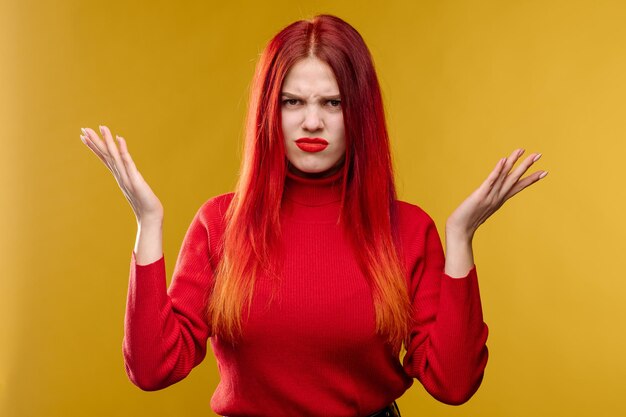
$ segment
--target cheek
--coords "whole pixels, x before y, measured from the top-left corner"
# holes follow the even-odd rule
[[[283,141],[283,145],[285,154],[288,158],[294,153],[294,149],[292,149],[292,141],[294,133],[292,126],[291,127],[292,122],[288,116],[282,113],[281,118]]]
[[[345,148],[345,127],[343,122],[343,118],[339,118],[337,121],[336,129],[338,138],[340,138],[341,143],[344,148]]]
[[[288,121],[286,118],[285,114],[282,114],[281,117],[281,125],[282,131],[286,140],[287,132],[287,127]]]
[[[294,113],[295,112],[283,112],[281,115],[283,132],[287,133],[288,132],[292,132],[294,128],[294,125],[296,125],[296,117]]]

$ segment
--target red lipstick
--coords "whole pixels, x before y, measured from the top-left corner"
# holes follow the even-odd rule
[[[297,146],[302,150],[306,152],[319,152],[323,150],[328,146],[328,142],[322,138],[316,138],[302,137],[295,141]]]

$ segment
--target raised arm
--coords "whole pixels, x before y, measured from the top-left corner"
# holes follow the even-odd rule
[[[418,379],[432,396],[441,402],[452,405],[459,405],[469,400],[481,384],[488,357],[488,350],[486,344],[488,329],[483,320],[482,310],[475,264],[465,277],[453,278],[444,272],[445,260],[440,238],[434,222],[428,216],[428,222],[423,230],[424,248],[421,259],[413,272],[410,282],[409,292],[414,310],[414,325],[411,331],[403,366],[407,374]]]
[[[422,258],[412,276],[409,289],[414,309],[415,324],[411,332],[403,367],[408,374],[419,379],[430,394],[444,403],[456,405],[466,402],[476,391],[482,381],[488,357],[488,350],[486,344],[488,329],[483,320],[476,268],[473,260],[472,239],[479,226],[513,196],[545,176],[548,171],[537,171],[523,178],[522,176],[542,155],[537,153],[530,154],[517,168],[510,172],[518,159],[524,153],[524,149],[517,149],[507,158],[502,158],[484,181],[452,214],[446,222],[446,234],[447,252],[445,258],[435,223],[428,217],[424,234],[424,250]]]
[[[205,356],[208,326],[205,314],[205,298],[212,274],[209,258],[209,232],[203,205],[196,214],[188,230],[176,264],[170,288],[166,289],[166,274],[162,242],[163,207],[134,164],[123,138],[117,135],[117,146],[108,127],[100,126],[102,140],[94,130],[87,128],[82,129],[81,140],[105,165],[114,176],[135,214],[138,226],[137,240],[132,254],[124,330],[123,351],[127,374],[132,382],[144,390],[158,390],[183,379]]]
[[[206,315],[206,298],[213,274],[209,258],[209,236],[206,216],[202,207],[194,217],[186,233],[175,267],[170,287],[166,292],[166,273],[164,256],[152,263],[145,265],[138,264],[135,252],[131,253],[131,264],[124,330],[123,351],[126,371],[131,381],[141,389],[150,391],[164,388],[185,378],[193,368],[203,360],[206,354],[209,325]]]

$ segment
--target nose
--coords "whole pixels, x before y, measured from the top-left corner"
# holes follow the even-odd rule
[[[315,131],[319,130],[323,128],[323,121],[317,106],[312,106],[307,109],[304,118],[302,126],[304,130],[311,131]]]

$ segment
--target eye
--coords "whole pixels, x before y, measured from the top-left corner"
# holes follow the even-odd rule
[[[299,100],[297,99],[293,99],[294,98],[290,99],[285,99],[281,102],[285,105],[296,105]]]
[[[327,102],[331,104],[331,107],[339,107],[341,103],[341,100],[330,100]]]

